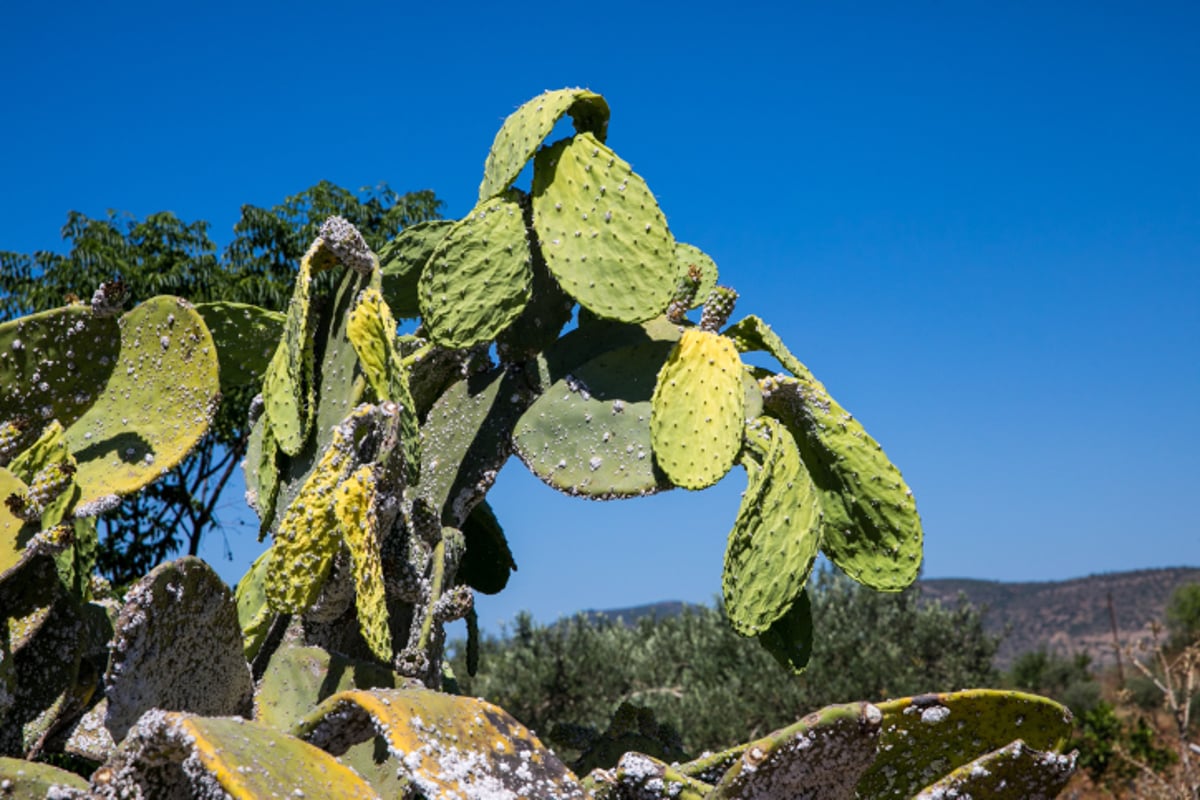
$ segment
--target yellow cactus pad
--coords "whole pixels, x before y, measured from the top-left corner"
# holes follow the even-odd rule
[[[730,470],[740,450],[745,419],[745,394],[742,382],[742,364],[733,343],[724,336],[694,328],[686,330],[659,374],[652,400],[651,441],[657,463],[673,483],[688,489],[701,489],[714,484]]]
[[[337,756],[364,739],[382,735],[399,771],[404,772],[425,797],[464,797],[585,798],[583,789],[571,771],[526,728],[500,708],[482,700],[417,689],[348,690],[331,696],[297,725],[297,735]]]
[[[408,381],[408,376],[395,342],[397,323],[390,309],[377,288],[367,288],[362,294],[349,315],[347,333],[357,355],[362,368],[379,401],[392,401],[398,405],[401,442],[409,481],[416,483],[420,462],[418,421]]]
[[[365,781],[326,752],[260,724],[236,718],[210,718],[170,712],[153,711],[146,713],[123,743],[115,759],[92,776],[92,792],[99,797],[199,797],[226,796],[239,800],[261,800],[303,797],[312,800],[379,800],[379,796]],[[164,764],[175,764],[175,769],[165,769]]]
[[[270,554],[266,587],[267,600],[272,609],[281,613],[302,613],[315,602],[332,566],[333,560],[341,544],[334,506],[335,491],[354,467],[351,443],[336,429],[333,440],[293,501],[284,512]]]
[[[353,560],[356,589],[356,606],[360,629],[366,642],[375,656],[386,662],[392,660],[392,652],[380,549],[378,523],[373,506],[375,487],[372,466],[366,465],[355,471],[337,490],[334,502],[334,512]]]

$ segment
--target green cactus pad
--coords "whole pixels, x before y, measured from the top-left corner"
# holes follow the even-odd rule
[[[877,708],[867,703],[854,703],[829,707],[808,715],[798,722],[747,745],[738,761],[726,772],[709,798],[713,800],[743,800],[747,798],[819,798],[823,800],[852,800],[855,796],[855,784],[875,759],[880,737],[881,714]],[[869,794],[859,794],[864,797],[876,797]]]
[[[369,288],[362,293],[348,320],[347,333],[359,358],[360,364],[379,401],[390,401],[396,404],[399,417],[400,453],[404,459],[404,473],[408,483],[415,483],[419,477],[420,459],[420,436],[415,405],[409,387],[407,373],[395,344],[396,321],[377,289]]]
[[[313,423],[314,409],[314,328],[310,306],[311,286],[315,260],[321,252],[321,240],[317,239],[302,259],[287,312],[282,337],[278,343],[263,379],[264,409],[278,446],[285,454],[296,456],[303,447]]]
[[[286,318],[284,314],[248,304],[222,301],[197,304],[194,309],[200,314],[212,336],[218,351],[220,387],[223,392],[240,386],[257,385],[261,382],[281,338]]]
[[[522,377],[502,369],[474,374],[448,387],[434,404],[422,427],[423,442],[421,479],[416,494],[440,514],[442,523],[454,527],[461,526],[473,508],[482,498],[498,471],[511,453],[511,430],[529,402]]]
[[[406,228],[384,246],[379,253],[382,277],[382,292],[389,307],[396,316],[410,319],[420,316],[419,295],[418,289],[421,273],[437,246],[455,224],[453,220],[428,220]]]
[[[93,775],[91,789],[95,796],[107,800],[126,798],[228,797],[234,800],[295,800],[379,800],[379,796],[364,780],[327,753],[266,726],[236,718],[206,717],[152,710],[139,721],[110,763]]]
[[[348,334],[350,314],[359,296],[370,284],[369,278],[353,270],[345,270],[332,305],[320,315],[318,328],[325,332],[314,348],[319,386],[315,396],[321,399],[315,410],[314,435],[309,438],[301,452],[293,457],[279,459],[280,484],[276,501],[274,522],[264,521],[264,527],[269,528],[278,521],[282,511],[293,502],[332,440],[335,430],[361,403],[367,389],[359,359]]]
[[[582,88],[548,91],[523,104],[507,118],[498,132],[485,162],[484,175],[479,192],[479,203],[496,196],[512,184],[545,138],[564,115],[570,112],[576,131],[591,131],[601,143],[605,140],[609,113],[608,105],[602,96]]]
[[[1064,790],[1075,769],[1075,754],[1067,755],[1043,752],[1027,746],[1019,740],[959,767],[942,779],[924,788],[913,800],[943,800],[947,798],[988,798],[992,800],[1054,800]]]
[[[532,278],[531,256],[522,211],[515,192],[484,201],[455,225],[438,245],[421,274],[419,292],[422,319],[431,339],[437,344],[452,348],[465,348],[490,341],[520,315],[530,297]]]
[[[813,624],[810,601],[807,592],[803,589],[800,595],[784,615],[774,622],[769,629],[759,635],[759,642],[776,660],[785,669],[795,674],[801,674],[805,669],[812,655],[813,639]]]
[[[700,489],[714,484],[730,470],[740,450],[745,419],[745,390],[742,383],[743,367],[733,344],[723,336],[694,328],[685,331],[658,376],[653,395],[650,426],[654,455],[657,463],[672,482],[687,489]]]
[[[345,691],[331,696],[296,726],[297,735],[337,756],[352,745],[380,734],[385,739],[394,764],[427,797],[476,797],[493,796],[541,798],[584,798],[584,792],[573,774],[532,733],[503,710],[485,701],[418,689],[375,690],[367,691]]]
[[[286,734],[324,698],[334,693],[351,689],[394,688],[405,681],[389,668],[372,663],[356,661],[320,648],[283,645],[273,654],[256,691],[255,720]],[[351,767],[369,782],[382,797],[403,797],[409,781],[398,775],[390,760],[379,761],[374,754],[386,750],[386,742],[378,737],[353,746],[339,757],[339,761]]]
[[[333,503],[334,511],[353,561],[357,618],[362,635],[372,653],[382,661],[391,661],[392,653],[380,549],[380,531],[374,508],[375,483],[372,466],[366,465],[357,470],[338,486]]]
[[[260,518],[260,541],[265,534],[273,518],[280,487],[280,477],[276,459],[278,451],[268,419],[263,415],[253,425],[248,438],[246,452],[243,462],[245,477],[247,502]]]
[[[731,627],[742,636],[761,635],[773,627],[799,599],[812,568],[820,543],[820,509],[817,491],[801,460],[795,442],[782,424],[764,416],[745,428],[748,455],[742,459],[748,475],[748,484],[726,548],[722,583],[726,611]],[[787,624],[775,630],[777,634],[787,634],[792,628]]]
[[[512,572],[517,568],[502,528],[489,504],[484,499],[473,509],[462,526],[466,549],[456,574],[457,581],[485,594],[495,594],[504,589]]]
[[[104,679],[108,707],[104,725],[118,742],[144,712],[152,708],[212,715],[250,713],[254,686],[244,654],[234,595],[206,563],[190,555],[175,561],[161,564],[140,580],[129,592],[117,622],[111,658]]]
[[[505,363],[519,363],[531,359],[555,343],[562,328],[571,320],[575,301],[561,287],[550,272],[539,245],[531,243],[532,291],[530,300],[516,320],[497,336],[497,351],[501,361]],[[532,219],[528,216],[526,225],[531,225]]]
[[[131,493],[158,479],[166,471],[178,464],[207,431],[219,396],[218,363],[214,344],[201,317],[186,301],[164,295],[147,300],[120,318],[121,350],[114,370],[97,401],[65,431],[68,444],[79,465],[74,478],[81,490],[76,512],[104,497]]]
[[[791,353],[778,335],[760,318],[754,315],[750,315],[725,329],[722,333],[732,340],[739,352],[764,351],[771,355],[786,369],[798,378],[812,379],[811,372]]]
[[[880,591],[901,591],[917,578],[922,557],[922,527],[910,489],[877,442],[867,434],[860,423],[844,410],[815,378],[782,378],[770,378],[762,382],[766,412],[783,421],[792,433],[820,494],[822,519],[822,549],[830,560],[855,580]]]
[[[73,790],[84,792],[88,789],[88,782],[75,774],[47,764],[0,756],[0,791],[5,800],[43,800],[53,792],[55,796],[65,796],[62,790]]]
[[[550,486],[564,493],[602,499],[645,495],[671,488],[670,483],[654,461],[651,445],[651,399],[657,375],[675,346],[671,341],[653,340],[612,350],[582,364],[551,385],[522,416],[513,433],[518,455],[531,471]]]
[[[695,246],[677,241],[675,245],[675,255],[677,263],[677,269],[684,273],[693,265],[699,269],[701,274],[700,282],[690,307],[697,308],[704,304],[712,290],[716,287],[719,278],[717,265],[712,258]]]
[[[116,367],[121,345],[121,334],[116,317],[98,317],[85,305],[72,305],[23,317],[0,324],[0,422],[26,417],[42,421],[57,419],[66,428],[95,403]]]
[[[983,690],[967,691],[904,698],[879,704],[884,717],[878,759],[858,784],[860,797],[881,798],[910,798],[924,787],[962,765],[1019,739],[1037,750],[1058,751],[1072,734],[1072,718],[1068,709],[1048,699],[1018,692]]]
[[[534,227],[550,270],[566,292],[600,317],[630,322],[644,321],[664,312],[683,273],[675,255],[674,241],[655,199],[641,177],[599,141],[589,134],[581,134],[540,151],[536,156],[533,186]]]
[[[259,555],[238,583],[235,593],[239,625],[243,633],[243,651],[247,661],[253,661],[265,641],[275,614],[268,606],[265,589],[270,556],[269,550]]]

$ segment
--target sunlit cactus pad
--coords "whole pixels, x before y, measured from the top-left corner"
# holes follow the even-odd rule
[[[91,792],[103,800],[191,797],[228,797],[234,800],[296,800],[379,800],[379,796],[363,779],[322,750],[262,725],[237,718],[205,717],[154,710],[143,716],[122,744],[115,758],[91,776]]]
[[[433,341],[446,347],[463,348],[492,340],[519,315],[529,300],[532,280],[532,263],[522,210],[513,193],[483,202],[452,227],[433,252],[420,277],[419,295],[422,317]]]
[[[760,418],[747,428],[748,454],[742,458],[748,474],[748,484],[726,549],[723,576],[723,596],[730,623],[737,632],[747,636],[762,634],[781,618],[798,598],[811,571],[820,543],[820,510],[816,489],[803,464],[793,439],[782,424],[770,418]]]
[[[534,224],[548,266],[565,291],[600,317],[632,322],[644,320],[665,312],[681,272],[675,254],[674,241],[658,204],[643,179],[609,149],[589,134],[581,134],[540,151],[535,160],[533,191]]]
[[[93,405],[65,431],[68,444],[79,465],[74,479],[81,489],[80,506],[110,495],[122,495],[141,489],[180,462],[207,430],[216,407],[219,389],[217,350],[203,321],[191,305],[179,298],[163,296],[145,301],[120,318],[120,352],[111,376]]]
[[[485,163],[484,176],[479,189],[479,201],[482,202],[502,192],[512,184],[541,143],[565,114],[571,113],[576,131],[590,131],[601,143],[605,140],[609,115],[608,105],[602,96],[584,89],[561,89],[546,92],[526,102],[510,115],[497,133]]]
[[[732,342],[723,336],[694,328],[685,331],[658,376],[652,402],[651,433],[655,458],[672,482],[685,488],[700,489],[714,484],[730,470],[741,448],[745,414],[745,391],[742,381],[742,364]]]
[[[378,735],[384,738],[395,764],[426,797],[474,797],[585,798],[584,792],[575,776],[533,734],[503,710],[485,701],[423,690],[346,691],[331,696],[295,728],[302,738],[336,755],[352,745]]]
[[[220,384],[223,391],[240,386],[255,385],[261,381],[273,355],[283,329],[286,315],[247,304],[230,302],[209,302],[195,305],[196,310],[202,317],[212,336],[220,357]]]
[[[69,789],[84,793],[88,788],[87,781],[71,772],[46,764],[6,757],[0,757],[0,788],[0,796],[8,800],[43,800],[50,796],[71,796],[66,794]]]

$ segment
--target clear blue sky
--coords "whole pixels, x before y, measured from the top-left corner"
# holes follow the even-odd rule
[[[241,203],[272,205],[324,178],[352,188],[386,181],[399,190],[433,188],[455,218],[470,209],[493,134],[508,112],[543,89],[582,85],[604,94],[613,110],[608,143],[649,181],[676,236],[709,252],[743,297],[738,309],[765,317],[844,405],[859,417],[906,474],[926,525],[926,575],[1036,581],[1142,567],[1200,563],[1196,484],[1200,458],[1200,5],[1191,4],[907,2],[903,3],[611,3],[605,4],[25,3],[9,8],[0,60],[0,250],[56,249],[68,209],[101,216],[110,207],[142,215],[162,210],[212,222],[214,239],[227,242]],[[488,626],[526,607],[542,620],[579,609],[678,599],[705,602],[718,592],[724,542],[745,480],[740,470],[713,490],[607,505],[557,496],[513,461],[491,495],[521,566],[505,593],[479,603]],[[235,503],[226,510],[227,535],[240,560],[221,569],[234,580],[250,549]]]

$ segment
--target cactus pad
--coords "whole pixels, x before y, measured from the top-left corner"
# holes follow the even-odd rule
[[[810,601],[807,592],[803,589],[799,596],[785,614],[773,623],[768,630],[759,635],[759,642],[776,660],[785,669],[795,674],[803,673],[812,655],[813,639],[813,624]]]
[[[257,800],[306,798],[310,800],[379,800],[379,796],[364,780],[327,753],[263,725],[234,718],[204,717],[153,710],[141,718],[111,762],[92,775],[92,794],[105,800],[124,798],[228,797],[232,800]]]
[[[675,256],[674,240],[655,199],[642,178],[632,171],[629,165],[589,134],[581,134],[538,152],[535,162],[533,189],[534,227],[550,270],[566,292],[600,317],[634,323],[664,313],[686,268],[682,272]]]
[[[265,641],[275,615],[268,605],[265,590],[270,554],[269,550],[259,555],[238,583],[235,593],[239,625],[243,632],[243,652],[248,661],[254,660]]]
[[[395,343],[396,322],[381,295],[376,289],[370,288],[362,293],[348,320],[347,333],[360,361],[361,366],[379,401],[391,401],[397,405],[401,454],[404,458],[405,476],[408,482],[415,483],[419,475],[420,459],[420,438],[415,404],[409,388],[408,377]]]
[[[1027,746],[1018,740],[1002,748],[959,767],[940,780],[926,787],[913,800],[943,800],[947,798],[990,798],[994,800],[1052,800],[1060,795],[1074,771],[1076,756],[1043,752]]]
[[[0,420],[5,421],[26,417],[44,422],[56,418],[65,428],[80,417],[96,400],[116,367],[121,345],[121,335],[116,317],[96,317],[87,306],[72,305],[35,314],[0,324]]]
[[[628,497],[649,494],[670,488],[670,483],[654,461],[651,445],[651,399],[657,375],[674,347],[673,341],[652,339],[604,353],[573,369],[551,385],[521,417],[514,432],[514,443],[523,462],[542,480],[559,491],[596,498]]]
[[[858,421],[838,405],[815,378],[769,378],[762,382],[766,412],[784,421],[794,436],[819,492],[822,515],[822,549],[829,559],[856,581],[881,591],[899,591],[912,583],[919,571],[922,553],[922,527],[913,498],[900,473]]]
[[[672,482],[687,489],[700,489],[714,484],[730,470],[740,449],[745,419],[745,391],[742,381],[743,367],[733,344],[721,335],[692,328],[685,331],[658,376],[652,400],[650,427],[655,460]]]
[[[1059,750],[1072,733],[1071,713],[1059,704],[1044,698],[1017,692],[982,690],[967,691],[905,698],[878,704],[884,718],[878,758],[859,783],[859,796],[875,798],[910,798],[927,785],[968,762],[1019,739],[1037,750]]]
[[[96,402],[65,431],[68,444],[79,465],[74,479],[81,489],[80,507],[107,496],[128,494],[145,486],[179,463],[207,431],[219,394],[217,353],[204,322],[189,303],[174,297],[160,296],[143,302],[120,318],[121,349],[113,372]]]
[[[455,223],[450,220],[428,220],[404,229],[397,236],[382,247],[379,254],[382,278],[382,292],[391,311],[400,318],[415,318],[420,316],[419,295],[418,289],[421,273],[433,252]]]
[[[116,625],[112,656],[104,680],[108,707],[104,725],[118,742],[143,712],[152,708],[208,714],[249,714],[254,690],[249,667],[244,657],[236,605],[231,592],[207,564],[195,557],[189,556],[157,566],[130,590]]]
[[[47,764],[0,756],[0,795],[7,800],[45,800],[48,796],[69,797],[64,790],[87,791],[88,783],[77,775]]]
[[[722,584],[727,615],[734,630],[744,636],[758,635],[768,631],[798,601],[813,565],[820,543],[820,509],[816,489],[802,463],[795,442],[781,423],[764,416],[746,428],[747,455],[742,459],[748,474],[748,485],[727,544]]]
[[[318,238],[302,258],[283,328],[283,333],[265,373],[263,384],[264,411],[274,432],[274,438],[280,449],[289,455],[298,455],[305,442],[313,422],[314,404],[314,330],[310,305],[311,285],[315,260],[320,252],[322,241]]]
[[[484,500],[473,509],[462,526],[466,549],[456,574],[457,581],[485,594],[496,594],[506,586],[511,573],[517,568],[502,528],[489,504]]]
[[[379,734],[385,739],[396,768],[404,772],[425,797],[475,797],[584,798],[584,793],[575,776],[527,729],[501,709],[485,701],[418,689],[346,691],[330,696],[295,728],[300,737],[337,756],[350,746]]]
[[[710,796],[710,800],[741,800],[749,798],[806,798],[810,800],[853,800],[857,781],[875,759],[880,736],[881,712],[867,702],[826,707],[797,722],[747,745],[738,761],[728,769]]]
[[[0,467],[0,584],[33,554],[28,552],[26,546],[39,529],[37,525],[31,525],[16,515],[4,500],[13,495],[19,495],[27,491],[27,485],[7,469]]]
[[[515,194],[511,192],[504,196],[490,199],[480,204],[454,226],[436,248],[420,277],[419,296],[423,321],[434,343],[451,348],[465,348],[490,341],[520,315],[530,297],[532,278],[531,258],[522,210]]]
[[[367,465],[360,468],[338,485],[333,503],[334,511],[353,561],[357,618],[364,639],[374,655],[384,662],[391,661],[392,653],[380,549],[380,530],[374,507],[375,483],[372,466]]]
[[[195,305],[195,309],[200,314],[212,336],[218,352],[220,385],[223,392],[241,386],[260,384],[281,337],[286,315],[244,303],[226,302],[209,302]]]
[[[516,179],[538,147],[564,114],[571,113],[576,131],[591,131],[601,143],[605,140],[609,113],[608,105],[602,96],[583,89],[576,88],[548,91],[525,103],[509,116],[498,131],[485,163],[484,175],[479,192],[479,203],[491,198],[508,188]]]

